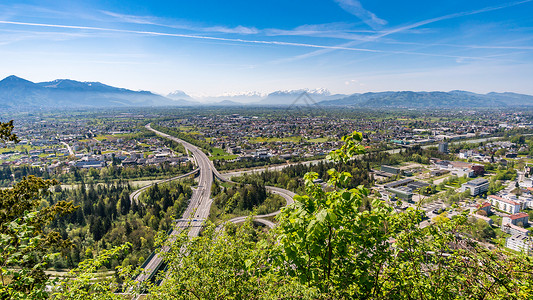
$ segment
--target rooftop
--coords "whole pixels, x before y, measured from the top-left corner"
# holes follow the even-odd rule
[[[480,208],[490,207],[492,205],[488,202],[485,202],[481,204],[477,207]]]
[[[489,195],[491,196],[488,196],[488,198],[492,198],[496,200],[504,202],[510,204],[514,205],[518,205],[520,204],[514,201],[510,200],[497,196],[493,195]]]
[[[528,217],[530,216],[526,213],[522,213],[524,212],[520,213],[514,214],[510,216],[509,217],[513,220],[519,219],[521,218]]]
[[[479,178],[472,180],[464,184],[468,185],[477,186],[485,184],[489,183],[488,182],[488,180],[483,178]]]
[[[529,231],[529,230],[526,229],[512,224],[511,223],[507,223],[502,226],[506,226],[511,228],[515,230],[520,232],[525,235],[528,235]]]

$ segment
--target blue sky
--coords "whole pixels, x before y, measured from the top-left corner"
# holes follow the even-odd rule
[[[347,0],[318,1],[314,0],[228,1],[130,1],[100,0],[88,1],[41,0],[0,2],[0,78],[13,74],[34,81],[46,81],[62,77],[85,81],[99,81],[112,85],[138,90],[149,90],[164,94],[176,90],[182,90],[195,96],[234,94],[254,91],[265,93],[279,90],[327,88],[333,93],[353,93],[393,90],[433,91],[466,90],[477,92],[508,91],[533,94],[533,0],[516,1],[472,0],[421,1]]]

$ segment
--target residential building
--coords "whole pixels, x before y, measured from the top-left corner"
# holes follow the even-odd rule
[[[493,220],[491,218],[477,214],[471,214],[471,216],[477,219],[478,219],[482,220],[486,222],[490,225],[494,224],[493,223]]]
[[[478,207],[479,210],[481,210],[485,211],[487,215],[490,215],[491,211],[490,208],[491,210],[491,204],[489,202],[485,202],[481,204]]]
[[[495,208],[502,210],[511,214],[515,214],[519,212],[520,210],[520,204],[514,201],[497,196],[493,195],[491,195],[486,198],[488,199]]]
[[[513,235],[510,237],[506,238],[506,244],[505,246],[510,249],[520,252],[525,252],[530,254],[533,253],[533,242],[529,236],[518,234],[517,235]]]
[[[519,197],[513,194],[504,194],[500,197],[519,203],[520,205],[520,210],[533,208],[533,198],[532,196],[528,194],[524,194],[520,196]]]
[[[525,229],[525,228],[514,225],[510,223],[503,224],[503,221],[502,223],[501,230],[505,232],[512,235],[521,235],[528,236],[529,234],[529,230]]]
[[[478,178],[465,183],[461,186],[461,191],[463,192],[467,190],[470,190],[470,195],[473,196],[479,195],[484,193],[488,191],[489,181],[483,178]]]
[[[528,227],[528,219],[529,215],[526,213],[522,213],[519,213],[508,216],[504,216],[502,219],[502,224],[505,224],[510,223],[514,225],[519,225],[521,222],[521,226],[526,227]]]

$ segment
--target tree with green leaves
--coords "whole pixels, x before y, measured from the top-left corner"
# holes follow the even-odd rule
[[[372,200],[370,208],[362,206],[369,192],[363,187],[348,189],[344,188],[351,174],[332,169],[327,172],[331,175],[328,185],[333,188],[327,191],[320,185],[312,182],[318,177],[315,173],[309,173],[305,177],[307,195],[295,197],[295,203],[284,209],[279,216],[278,235],[282,258],[277,260],[279,268],[277,272],[282,276],[296,277],[300,283],[319,290],[321,299],[460,299],[470,298],[499,299],[509,297],[519,299],[530,296],[533,289],[533,260],[530,256],[518,255],[501,250],[491,250],[464,234],[466,228],[470,228],[466,212],[452,218],[442,217],[428,227],[420,227],[423,211],[411,208],[406,211],[396,211],[380,200]],[[345,145],[329,154],[328,159],[345,162],[363,150],[360,144],[361,136],[358,132],[343,138]]]
[[[50,207],[40,207],[41,199],[46,196],[50,188],[57,182],[32,176],[28,176],[15,184],[12,188],[0,190],[0,276],[1,280],[0,293],[0,299],[7,299],[28,298],[37,299],[46,297],[47,293],[44,289],[49,278],[44,272],[47,264],[52,257],[52,253],[60,251],[69,247],[68,241],[63,240],[59,232],[50,230],[46,227],[56,218],[70,213],[77,208],[70,202],[60,201]],[[0,123],[0,140],[17,142],[18,138],[12,132],[14,123],[10,122],[6,123]]]

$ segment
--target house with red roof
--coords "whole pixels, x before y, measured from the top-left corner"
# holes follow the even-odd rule
[[[478,206],[478,210],[482,210],[486,212],[487,215],[490,215],[491,211],[491,203],[487,202],[485,202],[479,205]]]
[[[522,224],[523,227],[528,227],[529,223],[528,224],[528,219],[529,215],[527,213],[521,212],[523,213],[519,213],[508,216],[504,216],[502,220],[502,224],[507,224],[509,223],[515,225]]]
[[[494,195],[489,195],[487,198],[494,207],[500,210],[507,212],[511,214],[515,214],[519,212],[520,210],[520,203]]]

